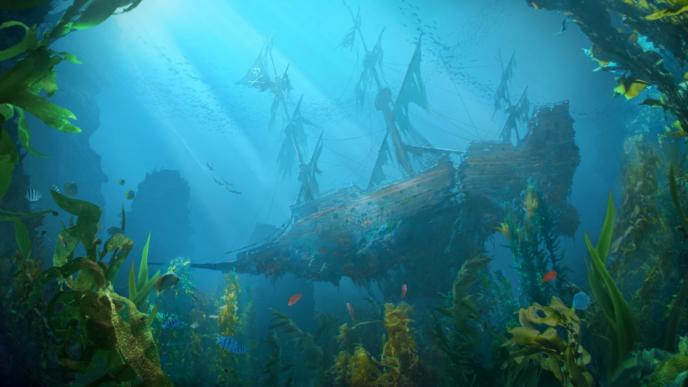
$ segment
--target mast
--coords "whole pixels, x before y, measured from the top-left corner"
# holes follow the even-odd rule
[[[416,175],[407,147],[402,138],[401,132],[410,134],[421,139],[424,145],[429,145],[425,139],[411,127],[408,111],[409,104],[413,103],[423,108],[427,108],[427,96],[420,70],[422,33],[418,40],[411,60],[408,66],[398,94],[393,102],[391,90],[386,87],[378,86],[378,92],[375,103],[376,108],[383,113],[387,130],[368,184],[368,188],[372,188],[381,182],[385,178],[382,168],[389,158],[389,140],[394,149],[393,153],[397,163],[405,177]]]
[[[316,165],[322,149],[322,133],[320,137],[310,160],[306,162],[304,155],[303,147],[306,141],[305,126],[309,125],[315,126],[301,114],[302,96],[300,97],[292,113],[290,113],[287,105],[286,96],[291,90],[291,85],[288,74],[289,65],[279,74],[272,53],[272,38],[263,48],[258,56],[243,78],[237,82],[251,88],[254,88],[262,92],[269,91],[274,95],[271,107],[270,128],[274,124],[277,114],[281,110],[287,123],[283,129],[284,137],[278,156],[279,165],[283,175],[290,174],[294,166],[294,161],[298,162],[300,187],[297,202],[313,200],[320,195],[316,178],[320,172]],[[268,66],[272,67],[273,76],[271,78]]]
[[[504,110],[507,115],[505,123],[500,134],[501,140],[506,143],[511,143],[512,131],[516,136],[516,144],[520,143],[521,137],[518,128],[519,123],[523,123],[527,122],[530,112],[530,103],[527,94],[527,86],[515,104],[513,103],[510,90],[510,85],[512,78],[515,65],[515,54],[512,54],[506,66],[504,66],[500,52],[500,63],[502,70],[502,74],[500,79],[500,83],[496,91],[494,105],[495,109],[493,115],[499,110]]]

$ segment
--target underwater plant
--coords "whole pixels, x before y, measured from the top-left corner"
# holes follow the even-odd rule
[[[46,320],[55,336],[56,345],[62,349],[57,362],[63,367],[77,374],[77,382],[85,384],[92,383],[121,382],[138,380],[149,385],[169,385],[169,380],[160,367],[157,349],[150,327],[152,316],[140,311],[134,301],[119,295],[113,288],[112,283],[121,265],[133,247],[133,242],[121,234],[114,234],[104,245],[102,251],[97,251],[97,225],[100,219],[100,209],[91,203],[65,196],[53,190],[51,195],[60,208],[77,217],[76,224],[60,231],[51,268],[42,272],[34,282],[35,293],[40,296],[45,286],[52,285],[47,292],[51,299],[45,307]],[[78,245],[82,246],[86,255],[81,257],[74,257]]]
[[[412,321],[410,315],[412,309],[409,304],[402,302],[396,306],[390,303],[384,304],[384,325],[386,333],[386,339],[383,346],[380,361],[383,370],[376,383],[383,385],[402,386],[412,386],[416,385],[416,379],[419,368],[419,359],[414,336],[414,332],[411,326]]]
[[[279,332],[283,332],[288,342],[292,348],[291,356],[295,356],[300,362],[293,362],[294,366],[293,374],[298,378],[302,377],[316,384],[322,383],[326,376],[325,368],[323,367],[324,361],[323,350],[322,346],[317,343],[314,336],[310,333],[302,329],[288,316],[273,309],[270,329]]]
[[[486,271],[490,261],[490,257],[478,256],[464,262],[457,274],[450,297],[448,297],[448,306],[439,310],[449,321],[449,325],[436,317],[433,331],[439,343],[439,347],[446,354],[446,362],[445,371],[452,384],[459,385],[468,385],[475,382],[477,375],[483,368],[478,349],[480,342],[482,330],[478,306],[483,300],[474,287],[481,281],[481,273]]]
[[[143,248],[140,262],[138,276],[135,273],[133,264],[130,268],[128,280],[128,296],[138,308],[146,309],[145,302],[157,283],[160,276],[160,271],[155,272],[152,277],[148,278],[148,257],[150,242],[150,233]]]
[[[512,206],[508,209],[505,221],[501,223],[498,230],[506,239],[521,277],[521,288],[522,296],[526,302],[544,302],[555,290],[562,297],[569,297],[568,289],[563,286],[567,283],[566,272],[559,250],[558,232],[554,214],[547,206],[542,194],[538,192],[535,186],[531,183],[527,187],[523,195],[521,203]],[[556,273],[557,280],[552,285],[544,280],[546,273]]]
[[[674,63],[684,63],[688,58],[686,24],[685,2],[672,0],[642,1],[627,1],[605,0],[584,3],[553,0],[527,0],[530,6],[537,9],[559,10],[579,26],[581,30],[592,42],[592,47],[585,52],[598,66],[598,70],[610,71],[616,75],[617,85],[614,89],[615,93],[622,95],[628,100],[636,98],[647,90],[651,91],[642,104],[652,107],[658,107],[664,110],[669,117],[675,117],[669,128],[671,136],[688,137],[688,93],[686,89],[686,74],[673,66]],[[614,24],[618,19],[620,26]]]
[[[593,297],[601,309],[607,321],[608,337],[610,344],[610,357],[608,365],[609,372],[613,372],[633,349],[636,341],[636,329],[634,316],[630,308],[605,265],[609,252],[613,232],[615,213],[613,199],[610,193],[608,200],[607,212],[596,245],[592,244],[587,234],[585,236],[585,241],[590,257],[588,268],[588,281]]]
[[[218,317],[217,321],[218,325],[219,335],[225,337],[234,337],[238,335],[240,331],[239,296],[240,288],[238,275],[235,273],[229,273],[225,275],[226,285],[220,303]],[[226,372],[217,372],[219,385],[227,384],[232,385],[241,385],[242,383],[238,365],[240,360],[237,355],[225,350],[221,347],[217,346],[218,354],[216,360],[216,370],[226,370]]]
[[[670,353],[656,348],[638,351],[625,361],[619,369],[613,380],[610,381],[610,386],[614,387],[618,386],[637,385],[656,387],[664,386],[677,387],[684,386],[688,381],[688,338],[682,337],[679,341],[677,353]]]
[[[576,315],[574,310],[564,305],[560,299],[553,297],[549,306],[543,306],[537,303],[519,310],[519,318],[520,326],[508,330],[512,337],[503,345],[509,350],[509,357],[503,367],[506,371],[506,386],[536,385],[540,379],[540,369],[548,371],[564,386],[570,387],[595,386],[592,374],[585,369],[591,360],[591,356],[581,344],[580,318]]]

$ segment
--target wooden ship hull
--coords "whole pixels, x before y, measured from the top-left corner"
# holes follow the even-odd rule
[[[574,212],[567,230],[577,228],[575,211],[568,201],[573,174],[579,162],[578,148],[574,141],[573,121],[569,114],[567,102],[539,109],[529,123],[529,135],[517,146],[508,143],[484,142],[471,144],[457,166],[445,156],[434,166],[417,175],[369,192],[353,186],[292,207],[292,220],[261,243],[238,252],[232,262],[196,264],[192,267],[263,275],[275,278],[289,272],[306,279],[336,283],[344,276],[359,284],[384,279],[390,270],[404,268],[420,275],[425,271],[430,282],[438,269],[446,274],[451,267],[458,266],[463,259],[482,250],[485,240],[496,231],[502,215],[501,204],[516,197],[530,183],[537,184],[551,206],[564,212]]]

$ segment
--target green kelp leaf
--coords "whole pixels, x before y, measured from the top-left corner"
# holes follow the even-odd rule
[[[622,95],[628,100],[632,99],[636,97],[641,93],[649,86],[648,82],[641,80],[624,78],[620,78],[618,85],[613,89],[616,94]]]
[[[96,239],[96,234],[98,230],[98,225],[101,215],[101,211],[99,207],[89,202],[68,197],[54,190],[51,190],[51,195],[59,207],[71,214],[77,216],[77,223],[74,229],[80,240],[87,252],[89,257],[96,258],[96,245],[93,243]]]
[[[148,260],[149,250],[150,244],[151,234],[149,233],[145,244],[143,248],[139,268],[137,284],[137,288],[142,288],[148,279]]]
[[[613,233],[614,213],[614,203],[610,193],[604,224],[601,229],[597,246],[593,246],[586,234],[585,239],[586,245],[590,254],[590,265],[588,269],[588,279],[594,298],[602,308],[608,322],[611,333],[611,357],[609,365],[610,374],[615,370],[632,350],[636,339],[636,334],[634,316],[631,310],[607,269],[605,263],[611,241],[611,237]]]
[[[133,247],[133,242],[127,237],[120,233],[113,235],[106,243],[103,255],[113,251],[113,255],[110,260],[107,272],[108,280],[110,281],[114,281],[116,276],[119,271],[121,266],[128,256]]]
[[[149,296],[154,288],[160,276],[160,271],[158,271],[146,282],[145,282],[141,288],[137,289],[136,296],[133,301],[139,307],[143,306]]]
[[[105,273],[100,265],[96,262],[88,258],[80,258],[70,262],[70,263],[64,266],[65,269],[70,269],[72,264],[74,268],[78,268],[78,273],[74,288],[79,291],[86,291],[92,289],[93,287],[100,288],[104,287],[107,283]]]
[[[48,156],[41,152],[37,151],[31,146],[30,141],[30,132],[28,126],[26,122],[25,115],[23,109],[17,108],[18,115],[17,128],[18,132],[19,142],[28,152],[34,156],[41,158],[45,158]]]
[[[15,105],[21,107],[35,116],[47,125],[60,131],[67,133],[78,133],[82,130],[71,122],[76,119],[74,113],[67,109],[59,106],[38,95],[28,94],[24,94],[15,98]]]
[[[599,237],[597,248],[597,252],[599,257],[602,262],[606,261],[611,243],[615,218],[615,212],[613,198],[610,192],[608,196],[608,205],[601,231]]]
[[[36,43],[36,28],[31,28],[19,21],[8,21],[0,24],[0,30],[16,27],[18,27],[24,30],[24,34],[22,38],[19,42],[8,48],[0,50],[0,61],[4,61],[15,57],[24,53],[25,52]]]
[[[0,103],[8,103],[17,105],[15,99],[20,96],[26,94],[40,95],[44,91],[43,89],[47,84],[52,90],[56,86],[49,83],[54,82],[54,67],[65,59],[64,58],[45,48],[39,48],[29,52],[25,57],[15,63],[13,67],[0,75]]]
[[[14,117],[14,109],[12,105],[10,104],[0,104],[0,117],[5,120],[3,121],[8,121]]]
[[[53,266],[60,267],[67,263],[72,255],[79,241],[79,237],[74,226],[70,228],[66,228],[58,233],[57,240],[53,257]]]
[[[29,258],[31,253],[31,238],[28,230],[25,224],[20,220],[14,220],[15,232],[15,237],[16,243],[23,258]]]
[[[682,14],[688,11],[688,4],[684,5],[678,5],[674,7],[660,10],[649,15],[645,17],[646,20],[655,21],[667,17],[677,16]]]
[[[11,181],[14,170],[19,161],[19,156],[14,142],[7,131],[2,127],[0,127],[0,199],[2,199],[8,190],[10,186]]]
[[[91,28],[100,24],[108,18],[116,13],[118,9],[122,8],[132,1],[125,0],[96,0],[91,2],[74,23],[73,28],[76,30]]]
[[[92,0],[90,1],[80,0],[74,2],[64,13],[62,18],[49,35],[49,39],[53,40],[76,30],[81,30],[94,27],[100,24],[113,15],[127,12],[132,10],[138,6],[142,0]]]

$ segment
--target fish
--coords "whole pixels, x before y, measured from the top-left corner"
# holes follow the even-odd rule
[[[56,185],[52,185],[50,189],[52,191],[59,193],[61,193],[61,190]]]
[[[26,192],[24,196],[24,197],[27,201],[31,203],[35,203],[41,200],[43,196],[42,196],[41,192],[35,189],[31,188],[29,188]]]
[[[561,35],[565,32],[567,31],[567,24],[568,18],[564,18],[562,21],[561,25],[561,29],[560,30],[556,35]]]
[[[177,329],[182,328],[184,324],[183,323],[180,319],[175,316],[169,316],[162,324],[162,328],[166,330],[173,329]]]
[[[404,283],[401,288],[401,299],[405,299],[407,293],[408,287],[406,283]]]
[[[346,305],[348,313],[352,321],[355,321],[355,316],[353,308],[351,303],[347,302]]]
[[[169,272],[159,277],[156,283],[156,288],[158,292],[161,292],[176,285],[179,281],[179,277],[173,272]]]
[[[215,320],[219,319],[219,316],[217,315],[208,315],[207,318],[210,319]]]
[[[197,322],[195,322],[191,324],[190,327],[191,329],[195,329],[199,328],[200,324]]]
[[[292,306],[298,302],[302,298],[302,294],[300,293],[296,293],[290,297],[287,304],[288,306]]]
[[[543,283],[552,281],[556,279],[557,277],[557,272],[554,270],[552,270],[548,272],[542,277],[542,281]]]
[[[135,194],[133,190],[130,189],[125,192],[125,198],[128,200],[133,200],[135,198]]]
[[[230,336],[219,336],[217,340],[217,344],[226,351],[236,354],[242,354],[248,351],[247,350],[246,347],[237,341],[234,337]]]
[[[591,299],[589,295],[582,291],[578,291],[574,296],[572,302],[572,309],[584,311],[588,309],[591,304]]]
[[[118,179],[117,182],[118,185],[122,186],[126,184],[126,183],[125,179]]]
[[[76,196],[78,193],[78,187],[76,183],[72,181],[67,183],[63,185],[63,190],[66,195],[72,196]]]

